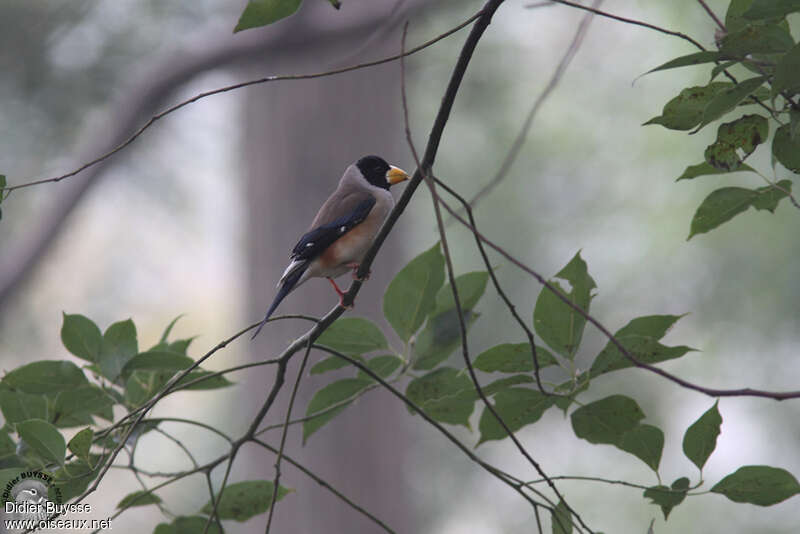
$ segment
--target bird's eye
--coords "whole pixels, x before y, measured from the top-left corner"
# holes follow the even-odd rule
[[[340,227],[339,231],[341,232],[339,233],[344,233],[347,229],[347,227],[346,226],[342,226],[343,227]]]
[[[305,245],[306,248],[312,247],[315,244],[312,242],[310,242]]]

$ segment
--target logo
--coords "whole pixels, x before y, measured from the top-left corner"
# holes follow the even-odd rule
[[[54,477],[45,471],[28,471],[21,473],[7,482],[2,489],[2,509],[0,509],[0,517],[5,522],[11,520],[39,522],[44,522],[62,512],[63,505],[60,488],[54,486]],[[11,531],[5,529],[6,525],[0,525],[0,532]]]

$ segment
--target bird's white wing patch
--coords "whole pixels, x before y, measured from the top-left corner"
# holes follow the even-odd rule
[[[281,277],[276,287],[280,288],[280,287],[288,277],[307,262],[307,260],[293,260],[287,267]]]

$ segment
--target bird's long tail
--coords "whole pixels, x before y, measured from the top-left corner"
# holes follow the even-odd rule
[[[281,285],[277,293],[264,318],[251,338],[252,341],[260,332],[282,300],[295,288],[297,283],[305,272],[308,266],[308,263],[298,268],[285,279]]]

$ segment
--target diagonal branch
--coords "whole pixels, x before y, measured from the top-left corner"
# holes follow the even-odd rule
[[[645,369],[677,384],[682,387],[713,397],[741,397],[746,396],[766,398],[777,400],[784,400],[800,398],[800,390],[790,391],[772,391],[749,388],[729,389],[721,389],[705,387],[689,382],[658,367],[641,361],[625,348],[619,340],[604,326],[596,319],[559,292],[541,275],[510,254],[485,236],[472,224],[463,219],[456,210],[440,199],[441,204],[452,216],[473,233],[475,237],[496,251],[510,262],[533,277],[543,286],[550,291],[577,313],[593,325],[619,350],[621,354],[637,367]]]

